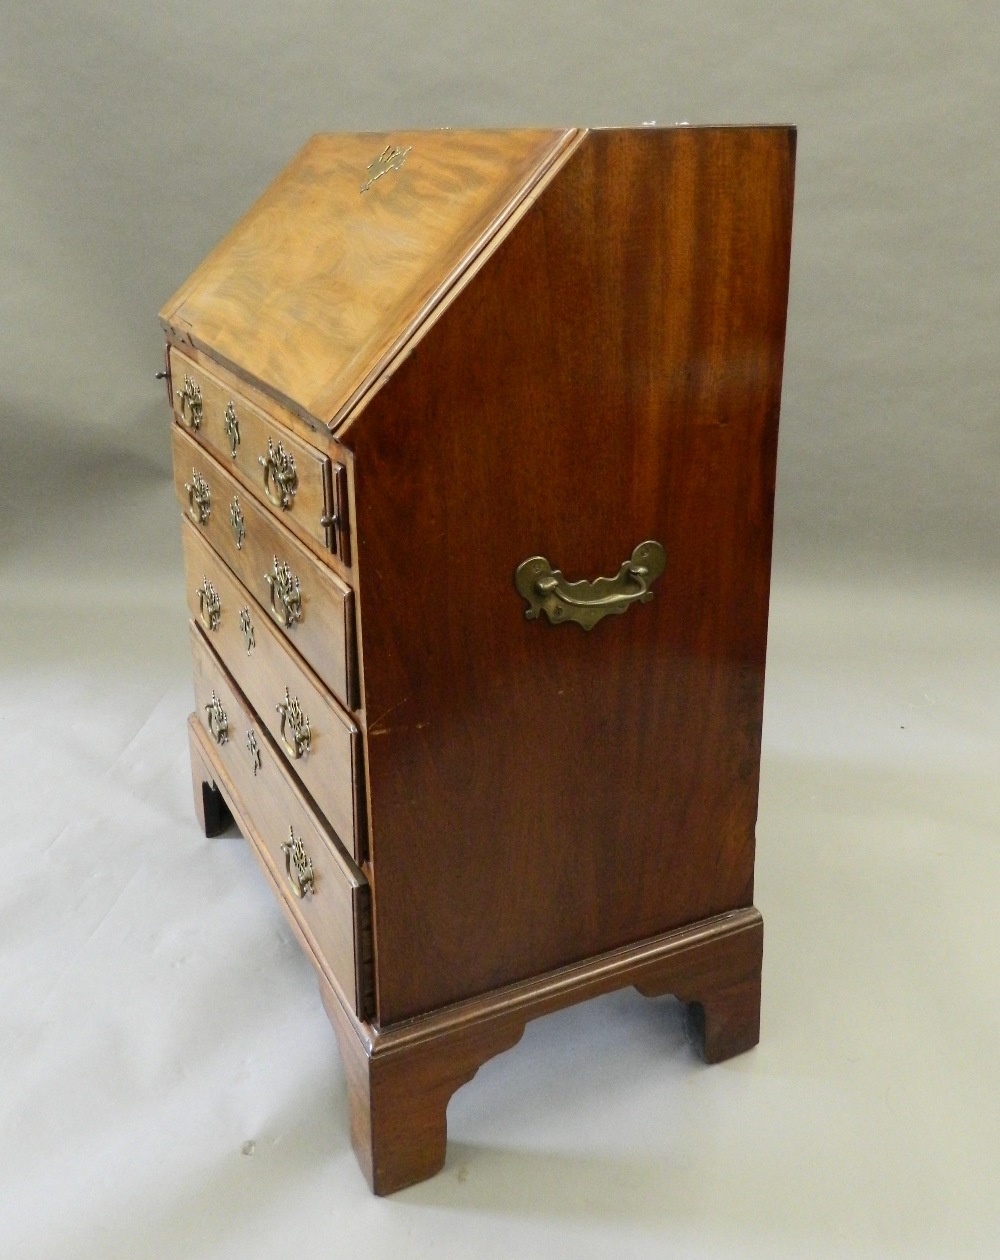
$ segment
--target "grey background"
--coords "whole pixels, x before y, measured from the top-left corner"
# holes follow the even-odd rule
[[[1000,1253],[1000,1097],[996,1064],[1000,971],[998,523],[998,15],[995,3],[734,3],[218,3],[0,2],[0,892],[0,1253],[23,1260],[347,1256],[804,1257],[994,1257]],[[448,126],[657,122],[795,122],[800,129],[755,891],[767,925],[761,1046],[731,1063],[705,1070],[686,1052],[678,1004],[620,993],[537,1022],[451,1102],[449,1160],[441,1176],[385,1202],[369,1198],[349,1148],[344,1076],[308,966],[239,838],[205,842],[193,820],[184,725],[191,701],[181,566],[156,311],[313,131]]]
[[[771,0],[767,3],[352,3],[108,3],[104,0],[4,3],[2,11],[3,110],[0,203],[0,400],[8,459],[138,461],[152,474],[167,469],[162,407],[150,379],[160,357],[155,311],[313,131],[435,126],[791,121],[800,128],[792,283],[781,445],[776,552],[778,563],[889,567],[902,563],[993,564],[998,536],[993,492],[1000,439],[995,368],[1000,263],[997,68],[1000,64],[1000,21],[990,0],[927,4]]]

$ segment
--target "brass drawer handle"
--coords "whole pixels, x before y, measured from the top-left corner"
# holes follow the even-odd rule
[[[281,717],[279,733],[282,745],[292,759],[298,759],[308,754],[311,747],[311,733],[309,720],[303,712],[297,698],[290,697],[288,686],[286,687],[284,701],[276,705],[276,710]],[[292,738],[291,744],[286,737],[286,725],[290,730]]]
[[[633,551],[631,558],[622,564],[616,576],[570,582],[543,557],[537,556],[525,560],[515,572],[515,587],[529,605],[524,614],[527,619],[537,618],[543,610],[552,624],[574,621],[588,631],[605,616],[624,614],[632,604],[648,602],[653,596],[650,586],[664,571],[666,564],[665,551],[660,543],[651,540],[639,544]]]
[[[237,450],[241,440],[239,425],[234,402],[230,399],[226,405],[223,425],[224,431],[229,441],[231,459],[236,460]]]
[[[286,877],[296,898],[301,899],[314,892],[314,870],[313,865],[301,839],[295,836],[293,828],[289,827],[289,840],[280,846],[285,857]]]
[[[185,375],[184,379],[183,388],[176,391],[178,401],[180,418],[187,427],[193,430],[200,429],[203,413],[203,401],[201,388],[190,375]]]
[[[205,707],[210,734],[220,746],[228,743],[228,717],[213,688],[210,702]]]
[[[211,514],[211,490],[207,481],[197,470],[193,468],[191,482],[184,485],[188,495],[188,516],[198,525],[203,525],[207,523]]]
[[[263,483],[266,496],[272,504],[286,511],[292,507],[297,485],[297,475],[293,456],[286,453],[280,440],[275,448],[269,436],[267,456],[259,456],[258,461],[263,469]]]
[[[270,607],[273,618],[283,629],[291,629],[294,624],[302,619],[300,580],[292,573],[287,563],[280,563],[276,555],[273,558],[273,572],[264,576],[270,590]]]
[[[218,629],[221,619],[221,602],[218,592],[207,576],[203,576],[203,581],[197,590],[199,610],[199,619],[206,629],[213,632]]]

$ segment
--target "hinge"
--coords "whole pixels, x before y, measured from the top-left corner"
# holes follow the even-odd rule
[[[167,401],[172,411],[173,407],[173,399],[170,358],[169,352],[170,348],[169,343],[164,346],[164,368],[155,374],[155,380],[162,380],[166,381]]]
[[[346,566],[351,564],[350,550],[347,484],[347,470],[343,464],[335,463],[332,468],[331,483],[328,499],[333,500],[329,505],[330,509],[321,519],[321,524],[324,528],[327,546]]]

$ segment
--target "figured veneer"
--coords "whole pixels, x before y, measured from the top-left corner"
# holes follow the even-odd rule
[[[175,488],[184,511],[191,517],[188,487],[195,472],[203,478],[209,488],[210,510],[207,518],[197,520],[198,530],[267,613],[292,647],[303,657],[332,692],[348,709],[357,705],[357,676],[354,625],[353,592],[332,570],[322,564],[234,479],[220,463],[174,424],[172,431]],[[298,616],[290,620],[280,598],[275,597],[274,578],[275,564],[288,567],[298,587]],[[234,503],[238,527],[232,524]]]
[[[373,1190],[384,1194],[432,1174],[445,1159],[447,1099],[486,1059],[515,1043],[528,1019],[626,984],[687,1002],[692,1033],[708,1062],[748,1050],[759,1038],[762,931],[753,884],[775,473],[791,239],[795,133],[791,127],[685,127],[633,129],[407,133],[315,137],[163,309],[177,429],[194,419],[176,397],[186,375],[201,388],[201,424],[174,437],[182,508],[188,603],[196,621],[199,713],[191,722],[196,807],[208,831],[230,811],[261,854],[315,968],[347,1068],[353,1144]],[[281,776],[351,876],[323,935],[278,858],[289,832],[244,758],[211,737],[213,678],[266,742]],[[286,539],[310,591],[302,626],[274,626],[259,572]],[[306,470],[294,510],[268,500],[259,475],[260,442],[280,438]],[[235,485],[247,493],[247,556],[233,554],[223,502]],[[278,742],[292,696],[312,718],[309,752]],[[248,419],[233,458],[225,410]],[[256,634],[248,657],[243,610]],[[197,507],[207,486],[211,517]]]
[[[347,851],[361,861],[364,852],[363,795],[360,766],[361,747],[357,725],[329,694],[305,663],[289,651],[281,632],[274,628],[262,607],[246,592],[196,531],[194,524],[184,520],[182,527],[188,609],[193,619],[201,625],[234,679],[255,709],[263,725],[291,759],[291,768],[320,808]],[[280,712],[279,707],[296,700],[308,724],[308,741],[302,740],[301,751],[294,737],[294,724]],[[219,594],[218,618],[205,619],[200,590],[206,582]],[[241,615],[247,609],[253,636],[253,644],[248,648]]]
[[[211,785],[255,849],[280,894],[286,909],[309,942],[313,957],[358,1018],[368,1015],[371,1007],[369,892],[367,883],[288,772],[285,760],[194,625],[191,630],[196,706],[191,722],[191,746],[198,759],[195,789]],[[290,840],[290,832],[303,843],[314,872],[312,891],[301,897],[295,895],[294,873],[282,848]],[[222,744],[213,737],[205,713],[215,698],[228,718],[228,735]],[[248,747],[251,732],[256,755]]]
[[[171,380],[187,379],[196,386],[201,401],[196,424],[188,408],[177,408],[177,423],[195,440],[223,461],[248,492],[274,508],[284,523],[304,541],[321,551],[337,549],[342,506],[335,501],[333,472],[330,457],[289,430],[182,354],[170,351]],[[282,469],[287,469],[288,482],[282,482]],[[235,443],[230,434],[239,435]]]
[[[167,334],[204,350],[288,404],[320,419],[335,421],[378,374],[460,272],[505,221],[574,135],[570,130],[463,131],[315,136],[160,312]],[[404,166],[360,192],[369,169],[387,146],[409,150]]]

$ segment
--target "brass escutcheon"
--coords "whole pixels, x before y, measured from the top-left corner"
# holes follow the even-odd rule
[[[221,619],[221,602],[218,592],[207,576],[203,576],[203,581],[197,590],[199,610],[199,619],[206,629],[213,632],[218,629]]]
[[[182,389],[175,391],[178,401],[180,418],[187,427],[193,430],[198,430],[202,424],[203,406],[202,392],[199,385],[194,381],[190,375],[185,375]]]
[[[650,540],[636,546],[630,559],[624,562],[614,577],[599,577],[593,581],[568,582],[561,571],[553,569],[546,558],[539,556],[531,557],[518,566],[514,578],[517,591],[530,604],[524,613],[527,619],[537,618],[543,610],[552,624],[574,621],[588,631],[606,615],[621,615],[635,603],[644,603],[654,598],[650,586],[664,571],[666,564],[665,551],[660,543]]]
[[[247,732],[246,746],[250,754],[252,763],[253,775],[256,776],[261,766],[261,757],[259,745],[254,731],[251,727]]]
[[[293,456],[286,453],[280,440],[275,448],[269,436],[267,456],[259,456],[258,461],[263,469],[263,481],[266,496],[273,505],[287,511],[291,508],[297,487],[297,475]]]
[[[370,189],[371,185],[390,171],[397,171],[401,169],[412,146],[408,146],[405,151],[388,143],[379,156],[368,165],[368,178],[359,190],[363,193]]]
[[[293,827],[289,826],[289,840],[281,845],[285,859],[287,879],[296,898],[301,899],[314,892],[314,867],[301,839],[295,836]]]
[[[241,609],[240,614],[240,627],[246,645],[247,655],[250,656],[255,644],[254,628],[252,623],[250,611],[248,606],[244,605]]]
[[[211,735],[220,746],[228,743],[228,720],[227,715],[213,688],[210,701],[205,707],[207,718],[207,722]]]
[[[225,433],[229,440],[231,458],[236,460],[237,450],[241,439],[239,429],[239,424],[235,408],[234,402],[230,400],[226,404],[223,428]]]
[[[237,495],[234,494],[230,507],[230,522],[237,550],[241,550],[245,537],[245,522]]]
[[[289,690],[286,685],[284,701],[275,706],[281,720],[279,734],[283,746],[292,759],[298,759],[308,754],[311,747],[311,733],[309,720],[303,712],[297,698],[290,697]],[[289,729],[292,737],[291,744],[286,737],[286,725]]]
[[[273,618],[283,629],[288,629],[302,619],[301,593],[299,580],[291,571],[287,563],[280,562],[275,554],[273,558],[273,572],[265,575],[265,580],[270,590],[270,607]]]
[[[203,525],[207,523],[211,514],[211,491],[207,480],[196,469],[192,469],[192,481],[184,484],[188,495],[188,515],[197,525]]]

